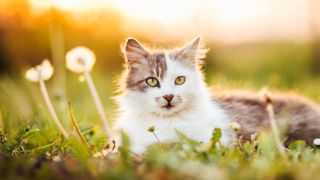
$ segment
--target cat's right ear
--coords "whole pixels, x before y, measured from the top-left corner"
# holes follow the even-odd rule
[[[134,69],[140,64],[144,61],[146,61],[149,54],[146,48],[137,40],[133,38],[128,38],[125,42],[122,49],[124,55],[126,60],[127,66],[129,69],[130,70]]]

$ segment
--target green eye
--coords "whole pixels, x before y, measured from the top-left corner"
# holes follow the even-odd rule
[[[146,83],[151,87],[155,87],[159,86],[159,82],[156,78],[152,77],[150,77],[146,79]]]
[[[180,76],[176,78],[175,83],[177,85],[181,85],[185,83],[186,77],[184,76]]]

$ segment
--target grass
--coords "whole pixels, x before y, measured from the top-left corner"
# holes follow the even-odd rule
[[[57,95],[53,87],[53,81],[47,82],[49,92],[58,115],[69,134],[68,138],[63,137],[54,124],[36,85],[28,82],[18,75],[1,75],[0,80],[0,175],[2,179],[103,179],[236,179],[314,179],[320,176],[320,153],[318,147],[307,147],[303,141],[294,142],[285,152],[285,156],[280,154],[271,132],[265,132],[243,144],[236,140],[231,148],[219,144],[221,133],[219,129],[213,130],[210,142],[206,143],[200,143],[188,138],[178,132],[181,142],[173,144],[164,144],[158,143],[150,147],[145,155],[138,155],[130,151],[130,141],[128,136],[122,135],[122,145],[117,153],[112,151],[113,147],[106,138],[102,123],[98,114],[86,83],[78,81],[78,76],[68,72],[67,77],[66,99]],[[263,57],[267,59],[276,59],[285,56],[285,60],[278,63],[274,60],[261,65],[254,64],[255,68],[239,66],[232,62],[219,61],[221,62],[209,61],[209,66],[215,69],[208,69],[207,81],[217,89],[225,89],[243,88],[257,90],[268,84],[272,92],[275,89],[281,91],[294,91],[320,103],[320,80],[316,77],[308,76],[307,65],[300,65],[308,55],[302,46],[302,53],[297,55],[296,60],[286,55],[277,56],[277,52],[274,47],[268,49],[274,57]],[[92,74],[109,121],[115,119],[115,104],[110,98],[116,88],[112,82],[113,75],[96,71]],[[209,57],[215,59],[232,59],[228,53],[218,54]],[[285,65],[285,61],[289,62],[294,68],[288,69]],[[150,126],[150,136],[158,137]],[[297,52],[297,50],[291,49],[287,52]],[[300,72],[293,72],[298,66]],[[73,108],[67,106],[69,100]],[[234,55],[241,59],[236,51]],[[242,58],[255,56],[249,55]],[[222,67],[223,71],[217,67]]]
[[[70,110],[70,116],[79,123],[79,131],[73,131],[71,119],[60,114],[70,135],[67,139],[61,135],[53,123],[42,100],[39,96],[39,91],[36,86],[19,78],[12,79],[8,77],[1,80],[1,111],[4,130],[0,136],[0,176],[7,179],[20,178],[42,178],[63,179],[67,178],[96,179],[104,178],[117,179],[161,179],[166,178],[173,179],[180,178],[195,179],[209,179],[213,178],[222,179],[311,179],[320,175],[320,154],[317,148],[306,147],[304,142],[294,142],[286,152],[287,156],[280,155],[271,132],[260,135],[258,139],[242,144],[235,142],[236,147],[225,147],[218,145],[220,134],[218,130],[214,132],[210,143],[204,144],[199,143],[187,138],[180,134],[181,143],[173,144],[156,144],[149,148],[148,152],[142,156],[132,153],[129,149],[129,138],[125,136],[122,140],[123,144],[120,148],[119,153],[107,153],[107,145],[100,119],[96,114],[93,103],[88,91],[82,83],[76,82],[74,78],[69,79],[72,88],[85,88],[70,96],[70,100],[74,105],[74,113]],[[112,90],[101,94],[103,98],[110,97]],[[98,83],[102,90],[111,84]],[[112,101],[107,101],[109,109],[115,107],[110,105]],[[114,114],[107,110],[109,117]],[[77,135],[82,132],[82,139]],[[55,98],[56,106],[59,99]],[[101,82],[105,82],[102,77]],[[89,147],[84,141],[89,143]]]

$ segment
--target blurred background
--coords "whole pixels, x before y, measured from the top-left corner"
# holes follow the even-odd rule
[[[38,113],[31,107],[38,106],[36,102],[42,101],[36,86],[24,80],[24,73],[26,69],[39,63],[45,58],[49,58],[55,66],[55,75],[47,84],[56,103],[61,105],[62,112],[68,99],[73,101],[76,108],[81,109],[77,113],[88,119],[92,117],[96,118],[93,104],[86,85],[78,81],[79,75],[66,71],[64,67],[64,57],[66,52],[76,46],[87,46],[96,53],[97,61],[93,71],[93,77],[105,105],[107,113],[112,117],[114,104],[110,98],[116,88],[113,81],[121,71],[123,61],[120,51],[120,44],[129,36],[135,37],[155,47],[168,48],[183,44],[198,35],[202,35],[204,41],[210,49],[206,62],[205,71],[209,85],[218,88],[241,88],[258,90],[266,86],[274,90],[294,91],[312,98],[320,103],[320,0],[314,0],[166,0],[152,1],[145,0],[0,0],[0,94],[0,104],[4,112],[9,112],[9,106],[18,111],[18,117],[27,121]],[[30,97],[35,104],[29,104]]]

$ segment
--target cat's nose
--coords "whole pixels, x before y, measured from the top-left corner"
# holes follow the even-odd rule
[[[170,95],[164,95],[163,98],[169,102],[171,102],[174,96],[173,94],[168,94]]]

